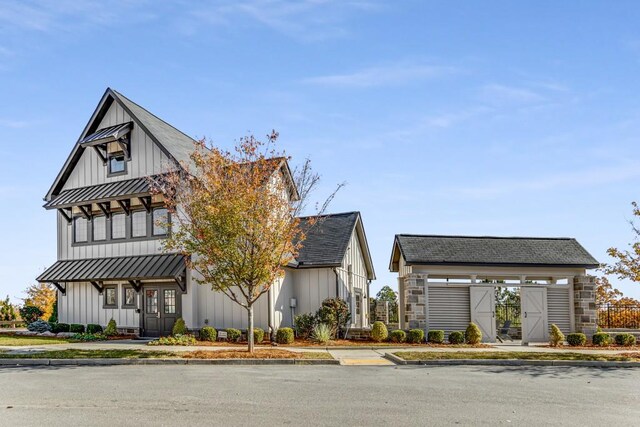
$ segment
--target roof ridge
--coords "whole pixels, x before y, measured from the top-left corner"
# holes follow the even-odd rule
[[[572,237],[543,237],[521,236],[491,236],[487,235],[483,236],[477,235],[473,236],[467,235],[460,235],[420,234],[413,234],[401,233],[396,235],[396,237],[404,236],[405,237],[417,237],[440,238],[457,238],[480,239],[499,239],[522,240],[574,240],[575,242],[576,239]]]
[[[327,214],[315,215],[309,215],[296,217],[299,219],[305,219],[317,217],[328,217],[343,216],[356,214],[360,215],[360,211],[350,211],[346,212],[332,213]]]

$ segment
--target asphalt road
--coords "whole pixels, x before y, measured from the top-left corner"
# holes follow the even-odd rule
[[[640,425],[640,369],[612,369],[541,367],[385,367],[314,366],[115,366],[111,367],[78,367],[0,368],[0,426],[44,425],[59,426],[118,425],[302,425],[450,425],[500,424],[523,425]]]

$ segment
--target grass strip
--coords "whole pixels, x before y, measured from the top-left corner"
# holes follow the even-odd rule
[[[117,358],[133,359],[150,358],[163,358],[180,357],[176,353],[163,351],[152,351],[130,350],[125,349],[103,350],[68,349],[66,350],[56,350],[25,353],[0,353],[0,359],[94,359]]]
[[[442,360],[480,359],[484,360],[491,359],[503,360],[507,359],[526,360],[556,360],[563,361],[567,360],[588,361],[636,361],[640,360],[640,353],[633,353],[612,355],[594,354],[587,354],[568,352],[555,352],[551,353],[547,352],[421,352],[404,351],[392,353],[395,355],[407,361]]]
[[[0,335],[0,346],[19,346],[40,345],[63,344],[69,343],[70,341],[64,338],[48,337],[22,336],[23,335]]]

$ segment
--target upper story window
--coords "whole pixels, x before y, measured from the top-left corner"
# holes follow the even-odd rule
[[[75,217],[73,222],[74,228],[73,227],[74,237],[74,241],[79,243],[88,241],[88,222],[86,218],[82,217]]]
[[[105,216],[94,216],[93,219],[93,225],[92,223],[93,231],[93,241],[101,241],[106,240],[107,232],[106,233],[107,222]]]
[[[126,216],[123,212],[118,214],[113,214],[111,218],[111,239],[122,239],[126,238]]]
[[[136,211],[131,213],[131,236],[135,238],[136,237],[147,237],[147,215],[146,211]]]
[[[169,220],[168,210],[165,208],[157,208],[153,210],[153,219],[152,234],[155,236],[161,236],[167,234],[167,228],[165,224],[167,224]]]
[[[115,175],[122,174],[126,173],[126,161],[124,153],[115,153],[109,155],[108,164],[108,175]]]

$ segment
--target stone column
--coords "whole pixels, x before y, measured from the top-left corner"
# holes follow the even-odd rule
[[[573,281],[575,326],[576,332],[584,333],[590,340],[597,329],[597,311],[595,298],[596,290],[595,277],[586,275],[582,276],[576,276]]]
[[[387,301],[377,301],[376,303],[375,314],[376,321],[381,321],[386,324],[385,325],[389,323],[389,302]]]
[[[404,301],[405,305],[404,316],[404,326],[409,329],[421,329],[426,330],[427,325],[426,318],[426,300],[424,290],[424,278],[420,275],[414,274],[405,275],[404,288]]]

